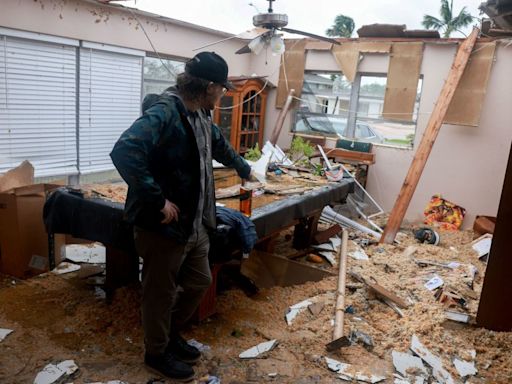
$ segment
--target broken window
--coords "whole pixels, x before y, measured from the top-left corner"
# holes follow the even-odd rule
[[[390,118],[383,119],[383,110],[387,79],[385,74],[357,74],[352,85],[341,73],[311,72],[305,72],[301,101],[296,111],[293,131],[299,133],[354,139],[358,141],[412,148],[415,132],[421,91],[422,79],[419,80],[415,105],[412,121],[408,122],[401,121]]]
[[[169,87],[175,85],[177,74],[183,72],[184,62],[162,58],[148,57],[144,57],[144,64],[143,91],[143,97],[148,94],[151,93],[159,94]]]

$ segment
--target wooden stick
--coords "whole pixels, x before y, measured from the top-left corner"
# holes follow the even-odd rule
[[[335,322],[334,327],[333,340],[337,340],[343,336],[344,311],[345,311],[345,291],[346,279],[347,259],[348,237],[348,231],[343,229],[342,235],[342,239],[340,249],[338,253],[340,266],[339,268],[337,297],[335,313]]]
[[[446,81],[443,87],[437,102],[431,115],[427,126],[396,201],[380,241],[382,243],[392,244],[401,224],[411,200],[425,166],[455,91],[461,78],[479,33],[479,29],[474,28],[469,37],[463,42],[459,48]]]
[[[290,88],[285,104],[281,110],[274,128],[271,135],[270,142],[274,145],[276,144],[282,129],[286,115],[288,112],[292,103],[294,94],[295,94],[295,90]]]

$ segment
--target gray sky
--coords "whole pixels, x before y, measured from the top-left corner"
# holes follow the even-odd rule
[[[289,20],[288,27],[318,34],[324,35],[326,29],[331,26],[336,15],[343,14],[353,18],[356,25],[356,30],[363,25],[377,23],[400,24],[406,24],[409,29],[422,29],[421,22],[424,14],[428,14],[438,17],[440,5],[440,0],[344,0],[276,0],[273,5],[274,13],[287,13]],[[252,16],[257,13],[255,8],[248,4],[252,2],[260,12],[266,12],[269,2],[262,0],[131,0],[119,3],[165,16],[236,34],[252,28]],[[478,7],[483,0],[454,0],[454,7],[456,15],[464,5],[473,16],[480,17]],[[458,33],[451,37],[463,37]],[[466,28],[466,34],[471,28]]]

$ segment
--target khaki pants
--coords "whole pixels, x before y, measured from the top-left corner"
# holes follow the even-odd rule
[[[208,260],[209,240],[205,227],[201,225],[198,231],[191,236],[187,244],[179,244],[174,240],[150,231],[135,227],[134,232],[135,245],[139,256],[143,258],[142,283],[142,322],[144,333],[146,353],[155,355],[163,353],[169,340],[193,314],[212,281]]]

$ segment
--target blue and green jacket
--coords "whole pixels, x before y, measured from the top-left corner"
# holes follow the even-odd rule
[[[200,185],[199,152],[193,131],[187,119],[188,112],[182,102],[175,96],[164,92],[151,107],[124,132],[116,143],[110,155],[114,164],[122,177],[128,185],[128,192],[125,207],[125,219],[133,224],[149,230],[160,232],[181,242],[186,242],[192,231],[193,222],[198,206]],[[247,163],[231,146],[222,135],[218,127],[211,123],[212,158],[228,167],[234,168],[242,178],[248,178],[251,168]],[[163,216],[160,211],[164,206],[165,198],[178,206],[180,210],[179,220],[166,224],[161,224]]]

